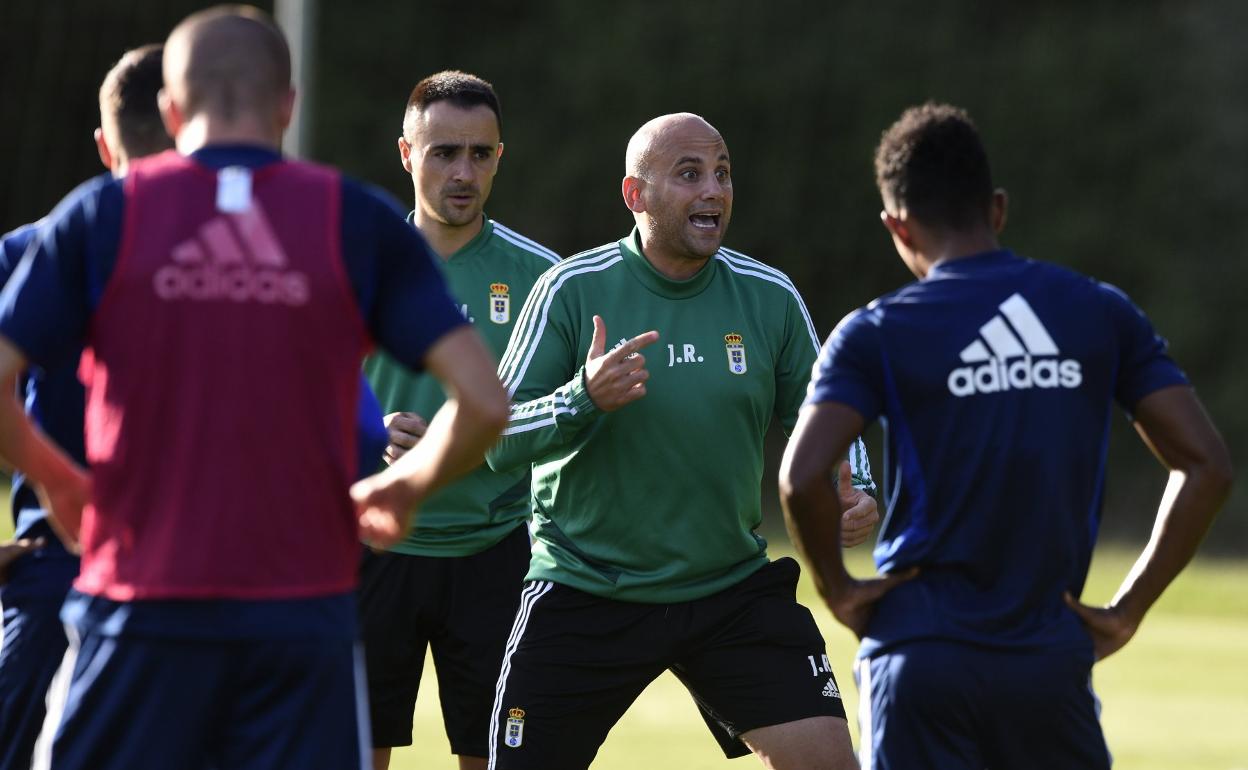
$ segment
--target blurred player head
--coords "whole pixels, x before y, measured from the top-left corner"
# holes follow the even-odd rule
[[[943,252],[975,253],[979,245],[995,248],[995,237],[1004,226],[1007,200],[1003,190],[994,190],[988,159],[976,127],[965,110],[943,104],[929,103],[908,109],[883,133],[875,155],[876,182],[883,201],[882,221],[891,234],[899,254],[914,273],[922,278],[930,264],[940,259]]]
[[[281,31],[266,14],[250,6],[228,5],[215,7],[190,15],[175,28],[166,42],[163,64],[165,87],[160,96],[160,108],[168,130],[184,153],[207,144],[233,141],[279,147],[282,136],[291,119],[294,104],[289,47]]]
[[[723,241],[731,215],[733,196],[730,161],[725,142],[719,132],[701,117],[687,112],[657,117],[643,125],[630,139],[626,153],[626,175],[622,183],[622,193],[626,204],[633,213],[641,233],[643,245],[649,256],[663,255],[669,258],[703,261],[714,255]]]
[[[94,137],[102,163],[119,177],[124,175],[130,160],[161,152],[173,147],[173,142],[165,130],[158,108],[158,94],[162,87],[162,45],[152,44],[127,51],[106,75],[99,92],[100,126],[95,131]]]
[[[476,76],[457,71],[444,71],[425,78],[416,85],[408,98],[403,121],[403,133],[398,142],[402,166],[412,177],[416,198],[417,225],[427,233],[429,229],[472,228],[480,223],[484,205],[489,196],[503,150],[499,101],[491,84]]]

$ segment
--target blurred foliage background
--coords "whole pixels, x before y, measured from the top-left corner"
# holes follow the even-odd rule
[[[544,0],[540,2],[320,1],[315,9],[309,155],[387,188],[409,204],[413,194],[395,151],[405,97],[418,78],[443,68],[463,68],[493,81],[503,102],[505,155],[487,213],[566,255],[621,237],[632,224],[618,194],[625,142],[638,125],[661,112],[699,112],[722,131],[733,157],[737,200],[727,244],[788,271],[803,293],[822,336],[848,311],[910,279],[878,222],[870,156],[880,133],[905,107],[931,98],[960,104],[974,115],[987,142],[996,180],[1011,193],[1011,215],[1003,242],[1018,252],[1078,269],[1123,288],[1148,312],[1189,374],[1240,461],[1239,487],[1205,546],[1205,553],[1248,555],[1248,474],[1241,449],[1248,438],[1248,413],[1236,408],[1248,371],[1248,314],[1238,297],[1248,279],[1244,245],[1248,240],[1248,3],[1217,0],[1019,4],[895,0],[861,3]],[[89,135],[97,123],[95,92],[107,67],[128,47],[161,39],[185,13],[212,3],[181,0],[2,0],[0,8],[0,226],[4,231],[44,214],[71,186],[100,170]],[[1137,543],[1147,536],[1165,475],[1122,419],[1115,423],[1104,532]],[[877,471],[882,439],[870,434]]]

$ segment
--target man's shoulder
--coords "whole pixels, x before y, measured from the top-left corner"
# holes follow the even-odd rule
[[[39,227],[46,221],[42,219],[36,222],[25,224],[18,227],[0,237],[0,284],[5,283],[19,262],[30,243],[34,239]]]
[[[406,220],[406,210],[392,194],[382,188],[348,175],[339,173],[339,177],[344,211],[350,211],[354,213],[384,211],[397,217],[401,220]]]
[[[562,260],[545,271],[541,279],[546,282],[564,282],[573,277],[606,272],[611,268],[622,263],[623,257],[618,242],[613,241],[594,248],[579,252]]]
[[[530,267],[538,274],[561,262],[561,258],[557,253],[534,240],[523,235],[496,220],[490,219],[492,246],[523,265]]]
[[[775,292],[804,306],[804,301],[801,294],[792,280],[785,272],[762,261],[737,250],[721,247],[716,253],[714,258],[729,279],[738,282],[756,292],[770,293]]]

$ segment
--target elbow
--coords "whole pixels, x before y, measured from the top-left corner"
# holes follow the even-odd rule
[[[1204,464],[1204,474],[1211,489],[1219,498],[1224,500],[1229,496],[1234,480],[1234,469],[1229,450],[1223,442],[1219,442],[1217,450],[1211,454]]]
[[[509,418],[510,408],[509,400],[506,393],[500,388],[488,397],[480,400],[476,407],[479,422],[492,437],[497,437],[506,426]]]
[[[805,502],[809,498],[812,485],[816,482],[817,477],[812,474],[803,472],[789,463],[785,463],[781,469],[778,480],[778,491],[782,506],[786,512],[801,509]]]

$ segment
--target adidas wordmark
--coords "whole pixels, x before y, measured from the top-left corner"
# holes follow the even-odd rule
[[[961,351],[960,358],[967,365],[953,369],[946,380],[952,395],[963,397],[971,395],[1037,388],[1078,388],[1082,383],[1081,364],[1075,359],[1060,359],[1057,346],[1032,308],[1020,294],[1016,293],[999,305],[1000,312],[980,328],[981,339],[977,339]]]
[[[218,208],[220,215],[203,225],[195,236],[176,245],[171,252],[171,263],[160,268],[154,275],[153,286],[156,295],[163,300],[252,302],[298,306],[307,303],[310,294],[307,276],[303,272],[287,269],[289,260],[259,202],[251,199],[250,174],[245,168],[226,168],[219,173]],[[223,191],[228,193],[223,206]]]

